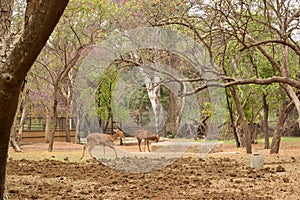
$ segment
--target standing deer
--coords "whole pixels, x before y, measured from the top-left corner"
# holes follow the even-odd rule
[[[138,142],[138,144],[140,152],[142,152],[141,147],[140,147],[142,139],[144,139],[145,142],[144,151],[146,151],[145,148],[147,143],[148,150],[150,153],[149,142],[149,141],[153,141],[158,142],[160,138],[161,137],[157,134],[152,134],[150,131],[146,130],[137,130],[139,131],[135,132],[135,137],[137,138]]]
[[[114,129],[114,130],[116,133],[112,135],[100,133],[92,133],[87,136],[87,143],[83,148],[83,153],[81,159],[84,157],[86,148],[88,147],[88,151],[91,157],[95,159],[96,159],[91,153],[91,152],[96,146],[98,144],[103,146],[104,155],[105,157],[105,146],[106,146],[110,147],[114,152],[117,159],[117,154],[113,143],[118,137],[122,138],[126,138],[125,137],[123,133],[120,129]]]

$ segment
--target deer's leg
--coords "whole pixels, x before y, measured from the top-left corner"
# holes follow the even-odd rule
[[[81,156],[80,161],[84,156],[86,148],[86,145],[83,146],[83,150],[82,157]]]
[[[105,157],[105,145],[103,145],[104,159]]]
[[[90,143],[88,150],[89,153],[92,158],[97,160],[96,157],[93,156],[91,152],[95,147],[96,145],[96,143]]]
[[[117,154],[114,146],[108,146],[112,149],[113,149],[114,152],[117,159]]]
[[[142,152],[140,145],[141,145],[141,139],[139,138],[137,138],[138,141],[139,151]]]
[[[148,151],[151,152],[149,145],[149,140],[147,140],[147,143]]]
[[[144,139],[144,150],[146,153],[146,147],[148,140],[149,139]]]

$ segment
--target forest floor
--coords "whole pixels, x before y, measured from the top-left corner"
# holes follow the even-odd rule
[[[87,154],[84,159],[80,160],[82,153],[82,145],[59,142],[55,142],[53,152],[47,152],[48,144],[39,144],[22,145],[22,153],[16,153],[10,148],[9,153],[9,160],[7,168],[8,191],[10,199],[18,199],[22,200],[31,199],[65,199],[69,200],[76,199],[196,199],[240,199],[278,199],[300,200],[300,194],[299,185],[300,181],[300,140],[282,142],[279,155],[270,155],[268,150],[264,150],[263,144],[252,145],[253,151],[257,150],[264,157],[264,167],[260,169],[250,169],[250,159],[251,155],[246,153],[244,148],[237,148],[232,144],[223,143],[223,151],[210,154],[201,158],[199,154],[191,153],[184,154],[174,160],[167,157],[148,157],[155,153],[139,153],[137,145],[129,146],[116,146],[119,158],[115,159],[112,151],[107,148],[106,152],[109,159],[102,158],[98,161],[92,160]],[[168,163],[147,172],[138,169],[149,165],[149,163],[159,164]],[[136,152],[137,156],[127,157],[125,152]],[[134,170],[130,172],[122,167],[129,164]],[[104,150],[101,148],[93,152],[93,154],[102,154]]]

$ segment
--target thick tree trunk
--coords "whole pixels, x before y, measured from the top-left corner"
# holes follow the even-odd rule
[[[3,199],[4,195],[4,191],[6,174],[6,167],[8,148],[11,126],[12,126],[18,103],[19,96],[22,85],[27,73],[44,46],[68,3],[68,0],[52,0],[50,1],[42,1],[39,7],[32,17],[31,20],[23,33],[20,39],[12,48],[11,52],[6,57],[6,52],[1,52],[4,49],[0,49],[0,75],[1,73],[0,82],[0,130],[0,164],[0,199]],[[10,27],[13,1],[8,0],[0,1],[1,16],[0,25],[0,43],[4,43],[3,39],[7,37],[7,33],[10,33]]]

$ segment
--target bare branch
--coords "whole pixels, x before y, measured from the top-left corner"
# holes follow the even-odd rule
[[[259,79],[257,78],[249,79],[235,80],[230,82],[224,83],[215,83],[217,82],[210,83],[209,81],[201,86],[190,92],[188,92],[184,94],[181,95],[186,96],[192,95],[210,87],[229,87],[239,85],[246,85],[250,84],[263,85],[269,85],[275,83],[280,83],[287,84],[298,89],[300,89],[300,81],[286,77],[282,77],[275,76],[265,79]]]
[[[240,49],[240,51],[243,51],[250,48],[266,44],[272,43],[276,43],[285,45],[289,47],[295,51],[299,56],[300,54],[300,49],[296,46],[286,41],[274,39],[269,39],[271,40],[267,40],[256,42],[252,44],[247,45]]]

